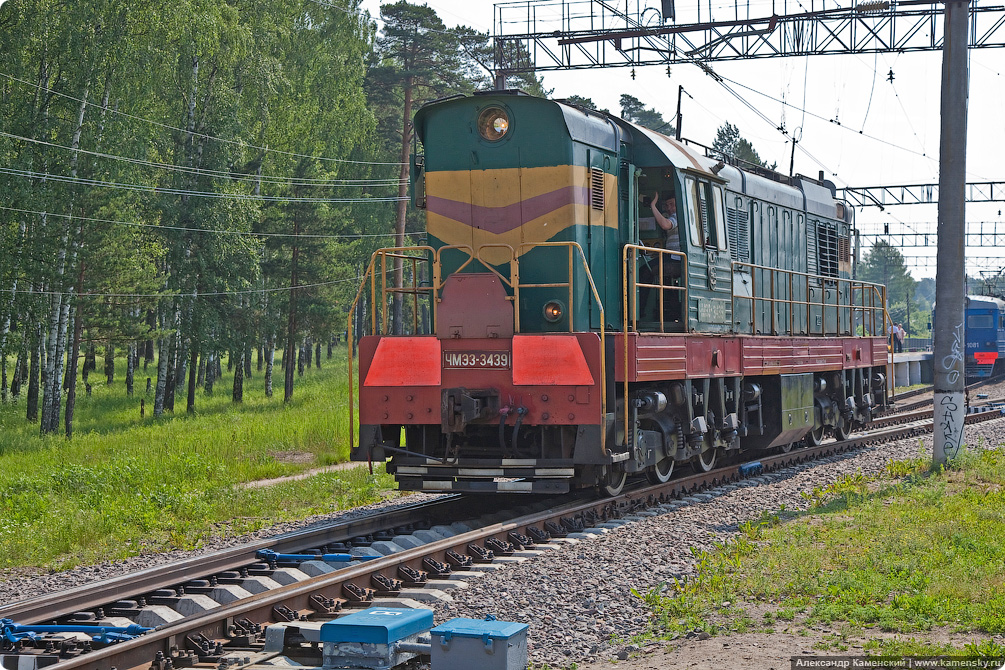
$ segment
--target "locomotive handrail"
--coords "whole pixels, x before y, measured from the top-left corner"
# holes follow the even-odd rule
[[[521,285],[519,281],[519,258],[523,252],[524,248],[543,247],[551,246],[555,247],[564,246],[569,248],[568,268],[569,272],[569,310],[568,321],[570,325],[570,332],[573,332],[573,303],[574,292],[573,279],[573,251],[577,251],[588,283],[599,310],[600,332],[601,404],[603,427],[601,431],[601,452],[607,454],[606,435],[606,358],[605,310],[593,278],[584,251],[578,243],[571,241],[523,243],[517,247],[517,252],[511,267],[513,282],[515,309],[515,330],[519,333],[519,289]],[[566,283],[548,283],[546,284],[527,284],[526,287],[562,287]]]
[[[606,380],[606,350],[605,311],[583,250],[577,242],[540,242],[520,244],[516,250],[509,244],[482,244],[476,250],[467,245],[446,245],[435,249],[429,245],[381,248],[373,253],[358,290],[348,310],[347,328],[349,381],[349,407],[350,447],[354,442],[355,401],[352,344],[354,338],[353,317],[369,282],[371,302],[371,332],[375,334],[387,332],[387,308],[381,312],[381,327],[378,331],[377,304],[384,305],[386,295],[392,293],[415,295],[415,307],[413,311],[413,332],[418,330],[418,296],[422,293],[430,293],[432,317],[435,324],[438,295],[445,283],[442,273],[441,253],[451,250],[466,251],[468,258],[452,272],[457,273],[476,260],[513,290],[515,332],[519,332],[519,291],[521,287],[519,279],[519,257],[526,248],[553,246],[568,246],[568,282],[563,282],[521,285],[526,288],[569,286],[569,331],[573,332],[574,289],[573,276],[574,256],[577,251],[591,291],[600,313],[600,357],[601,379]],[[387,286],[387,258],[410,260],[413,264],[412,287]],[[482,258],[482,249],[501,248],[509,250],[511,274],[509,280]],[[429,262],[429,258],[414,255],[407,252],[424,252],[432,256],[433,278],[430,286],[416,286],[415,264],[419,261]],[[376,266],[380,257],[381,287],[381,301],[377,302]],[[606,417],[606,392],[601,392],[602,417]],[[606,454],[606,430],[601,430],[601,450]]]
[[[626,268],[631,267],[631,281],[627,275],[623,284],[623,310],[624,332],[628,334],[628,313],[631,312],[632,330],[637,332],[638,312],[638,288],[660,289],[659,316],[660,332],[665,332],[663,300],[664,291],[674,291],[683,293],[682,305],[687,305],[689,300],[688,289],[689,284],[687,255],[683,252],[635,244],[626,244],[623,248],[623,263]],[[642,283],[638,282],[638,255],[640,251],[646,254],[655,253],[658,259],[658,275],[660,279],[660,284]],[[681,286],[663,284],[665,263],[664,259],[669,256],[673,260],[669,262],[680,262],[682,274]],[[631,302],[628,295],[629,287],[636,289],[631,292]],[[632,257],[629,264],[629,250]]]
[[[511,245],[503,243],[492,243],[488,244],[480,245],[475,253],[477,260],[486,268],[500,279],[503,283],[511,288],[514,288],[513,277],[514,260],[516,259],[516,252]],[[494,265],[482,258],[482,251],[488,248],[500,248],[509,250],[509,260],[507,261],[510,265],[511,271],[511,277],[508,279],[495,269]],[[515,316],[518,323],[518,314]]]
[[[417,274],[416,269],[418,261],[429,262],[428,258],[407,254],[410,251],[422,251],[435,254],[435,250],[426,244],[417,246],[384,248],[376,250],[371,257],[375,260],[379,256],[381,260],[381,293],[382,303],[385,296],[394,293],[415,295],[415,308],[413,312],[413,333],[418,331],[418,294],[426,292],[432,292],[438,288],[434,286],[418,286],[416,282]],[[387,258],[410,260],[413,268],[412,277],[412,287],[387,286]],[[374,333],[378,332],[376,328],[376,284],[371,274],[373,262],[362,279],[365,286],[368,276],[371,280],[371,305],[375,307],[371,311],[372,329]],[[388,317],[387,310],[383,309],[381,315],[381,332],[386,332]]]
[[[378,256],[381,257],[382,288],[381,305],[384,301],[384,296],[388,293],[410,293],[414,295],[416,303],[413,312],[413,330],[418,331],[418,294],[422,292],[438,290],[438,280],[434,277],[434,286],[422,287],[415,284],[416,278],[415,263],[420,260],[428,261],[428,259],[404,253],[410,251],[422,251],[436,254],[436,250],[426,244],[421,246],[386,248],[378,249],[373,253],[356,294],[348,310],[347,323],[347,364],[349,376],[349,444],[351,448],[354,443],[355,400],[353,368],[354,315],[369,280],[371,297],[371,332],[377,334],[376,283],[374,272]],[[409,259],[413,262],[412,284],[412,288],[398,287],[387,288],[387,257]],[[386,308],[382,314],[382,332],[387,329]],[[432,300],[434,313],[436,300]],[[372,474],[372,461],[369,467]]]
[[[883,314],[882,326],[880,334],[887,336],[892,332],[892,319],[886,306],[887,302],[886,295],[886,287],[882,285],[862,282],[853,287],[853,297],[855,291],[860,291],[862,295],[862,307],[858,307],[854,305],[854,297],[852,299],[852,308],[857,309],[868,310],[872,312],[876,310],[881,310]],[[871,298],[869,307],[864,306],[866,292]],[[873,318],[870,323],[875,331],[875,323]],[[879,300],[879,306],[875,305],[877,297]],[[863,316],[863,327],[864,325],[864,314]]]
[[[468,245],[445,245],[440,247],[435,251],[434,260],[434,286],[437,291],[443,286],[442,275],[442,263],[440,259],[443,252],[451,250],[466,251],[469,258],[453,271],[456,273],[461,271],[475,260],[473,249]]]
[[[625,270],[622,293],[624,389],[625,409],[623,418],[626,446],[631,436],[628,407],[629,391],[629,376],[628,372],[629,350],[628,342],[629,324],[629,310],[631,314],[632,330],[638,332],[638,288],[659,289],[659,316],[660,332],[664,332],[664,291],[670,290],[682,292],[682,320],[685,312],[684,308],[689,304],[688,285],[688,263],[686,254],[682,252],[634,244],[625,244],[622,253]],[[638,279],[638,251],[648,254],[653,252],[657,253],[659,284],[639,284]],[[668,286],[664,284],[664,256],[679,257],[682,270],[682,286]],[[632,287],[630,305],[629,309],[629,287]],[[630,267],[631,283],[628,276]],[[629,253],[632,257],[629,264]]]
[[[864,298],[865,292],[871,291],[873,295],[883,295],[879,289],[886,288],[879,285],[846,278],[830,277],[788,269],[778,268],[739,261],[731,261],[731,271],[736,272],[748,268],[751,279],[751,295],[738,295],[734,289],[732,297],[732,308],[735,315],[737,300],[749,301],[751,308],[750,329],[754,330],[755,309],[759,301],[771,305],[771,334],[778,335],[779,328],[776,304],[790,305],[789,314],[788,334],[795,334],[795,311],[791,307],[799,304],[806,307],[805,334],[827,336],[827,314],[830,308],[834,308],[837,319],[834,330],[834,334],[853,334],[856,314],[863,313],[863,326],[868,315],[869,325],[875,330],[876,312],[886,313],[883,300],[879,306],[873,301],[867,306]],[[825,302],[827,284],[834,288],[839,296],[843,288],[849,291],[849,303],[843,304]],[[768,273],[768,295],[760,295],[758,291],[758,273],[753,270],[759,270]],[[811,306],[819,306],[821,321],[819,332],[811,327]],[[803,299],[794,298],[795,280],[800,277],[806,281],[803,289],[807,297]],[[813,280],[820,280],[820,300],[809,300]],[[780,275],[787,288],[785,297],[776,297],[776,280]],[[841,316],[844,312],[849,315],[847,329],[841,327]],[[855,304],[855,295],[859,291],[863,296],[860,304]]]

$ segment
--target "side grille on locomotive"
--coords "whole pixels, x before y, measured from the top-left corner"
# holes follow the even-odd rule
[[[734,260],[741,262],[750,262],[749,249],[749,229],[748,224],[749,214],[745,209],[727,207],[726,214],[729,246],[733,254]]]
[[[605,205],[604,182],[604,173],[602,169],[595,167],[590,167],[590,174],[591,179],[590,190],[590,196],[591,206],[593,210],[603,211]]]
[[[817,225],[818,274],[827,277],[839,277],[839,263],[840,257],[839,240],[836,227],[832,224],[820,221]]]

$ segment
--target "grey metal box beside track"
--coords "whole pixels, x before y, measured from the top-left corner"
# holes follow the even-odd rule
[[[528,624],[510,622],[456,618],[431,629],[431,667],[437,670],[523,670],[527,665],[527,636]]]

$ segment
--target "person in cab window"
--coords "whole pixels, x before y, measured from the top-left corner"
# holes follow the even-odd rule
[[[662,199],[658,198],[658,194],[654,194],[651,207],[656,223],[666,232],[666,249],[674,251],[680,251],[680,246],[677,217],[676,199],[673,191],[664,194]],[[660,202],[664,211],[660,211]]]

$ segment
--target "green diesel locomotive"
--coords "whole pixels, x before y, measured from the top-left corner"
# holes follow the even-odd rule
[[[413,202],[426,213],[427,245],[378,250],[358,295],[367,297],[366,334],[359,340],[359,431],[352,444],[352,459],[385,462],[403,490],[560,492],[593,485],[615,495],[631,474],[666,482],[679,462],[709,471],[720,456],[819,441],[829,432],[842,439],[855,424],[864,424],[887,402],[885,288],[853,280],[853,211],[822,178],[788,177],[706,152],[605,113],[511,91],[496,91],[435,101],[418,110],[414,125],[423,150],[412,158]]]

